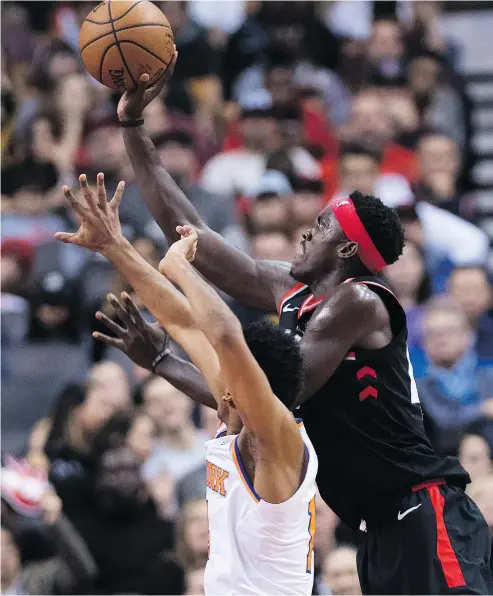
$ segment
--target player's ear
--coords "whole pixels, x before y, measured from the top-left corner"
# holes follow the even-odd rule
[[[347,259],[352,257],[356,255],[358,251],[358,243],[351,241],[349,241],[342,244],[338,247],[338,256],[342,259]]]

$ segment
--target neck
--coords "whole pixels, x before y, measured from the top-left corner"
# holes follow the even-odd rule
[[[309,284],[311,290],[315,298],[319,298],[327,294],[330,290],[339,285],[348,279],[355,276],[342,269],[336,269],[328,274],[320,280],[314,282]]]

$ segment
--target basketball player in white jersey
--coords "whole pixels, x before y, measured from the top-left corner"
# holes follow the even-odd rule
[[[191,264],[197,247],[197,233],[188,226],[176,229],[182,238],[172,246],[160,265],[161,274],[145,261],[121,234],[118,210],[125,184],[120,183],[113,199],[107,202],[103,174],[98,174],[96,196],[88,186],[85,176],[81,176],[81,190],[87,206],[78,202],[66,186],[63,192],[82,221],[76,234],[57,233],[58,239],[100,252],[124,275],[147,307],[202,371],[218,404],[218,413],[223,423],[217,438],[206,443],[207,485],[210,540],[210,552],[205,574],[206,594],[311,594],[313,582],[313,558],[317,457],[300,420],[296,421],[288,409],[294,404],[301,388],[302,360],[296,340],[271,325],[257,325],[244,333],[238,320],[219,296],[203,279]],[[184,296],[174,287],[173,282],[182,288]]]

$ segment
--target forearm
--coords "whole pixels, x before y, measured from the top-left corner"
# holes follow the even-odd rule
[[[190,305],[196,323],[214,348],[226,340],[227,336],[241,328],[239,321],[213,288],[205,281],[191,264],[181,255],[169,253],[164,262],[164,274],[182,289]]]
[[[157,366],[155,370],[155,374],[165,379],[177,389],[187,395],[196,402],[217,410],[217,403],[199,369],[191,363],[178,357],[174,354],[170,354],[161,361]]]
[[[173,242],[178,239],[176,232],[176,225],[189,224],[199,229],[203,224],[199,214],[162,165],[159,155],[144,125],[136,127],[122,128],[123,136],[126,149],[137,179],[141,187],[147,205],[152,215],[166,236],[169,242]]]
[[[219,235],[206,226],[193,206],[162,165],[159,155],[144,126],[122,128],[125,146],[148,208],[170,244],[178,240],[176,225],[192,225],[197,231],[201,248],[193,264],[203,275],[223,291],[235,298],[252,306],[275,312],[277,297],[282,295],[293,282],[289,275],[289,264],[264,261],[256,261],[236,248],[230,245]]]
[[[176,326],[186,328],[193,325],[193,318],[189,307],[184,297],[172,284],[166,277],[162,275],[143,258],[128,241],[123,239],[105,250],[104,255],[127,280],[149,310],[155,317],[170,333],[175,341],[179,341],[173,334],[171,327]]]

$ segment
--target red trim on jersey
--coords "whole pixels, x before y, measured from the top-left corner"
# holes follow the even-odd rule
[[[304,288],[308,286],[300,282],[298,282],[290,289],[284,294],[279,303],[278,310],[278,314],[280,315],[285,301],[289,298],[291,297],[299,291]]]
[[[310,294],[305,300],[302,304],[298,312],[297,318],[299,319],[304,313],[315,309],[323,300],[327,296],[325,295],[317,299],[315,299],[313,294]]]
[[[358,255],[363,264],[371,271],[377,273],[386,267],[387,264],[379,252],[369,235],[359,217],[353,202],[349,197],[332,200],[329,204],[338,222],[348,239],[358,244]]]
[[[426,487],[436,516],[437,536],[437,555],[442,567],[447,584],[449,588],[455,588],[466,585],[464,577],[455,552],[453,549],[445,523],[444,516],[444,508],[445,500],[438,487],[436,481],[434,485]]]

